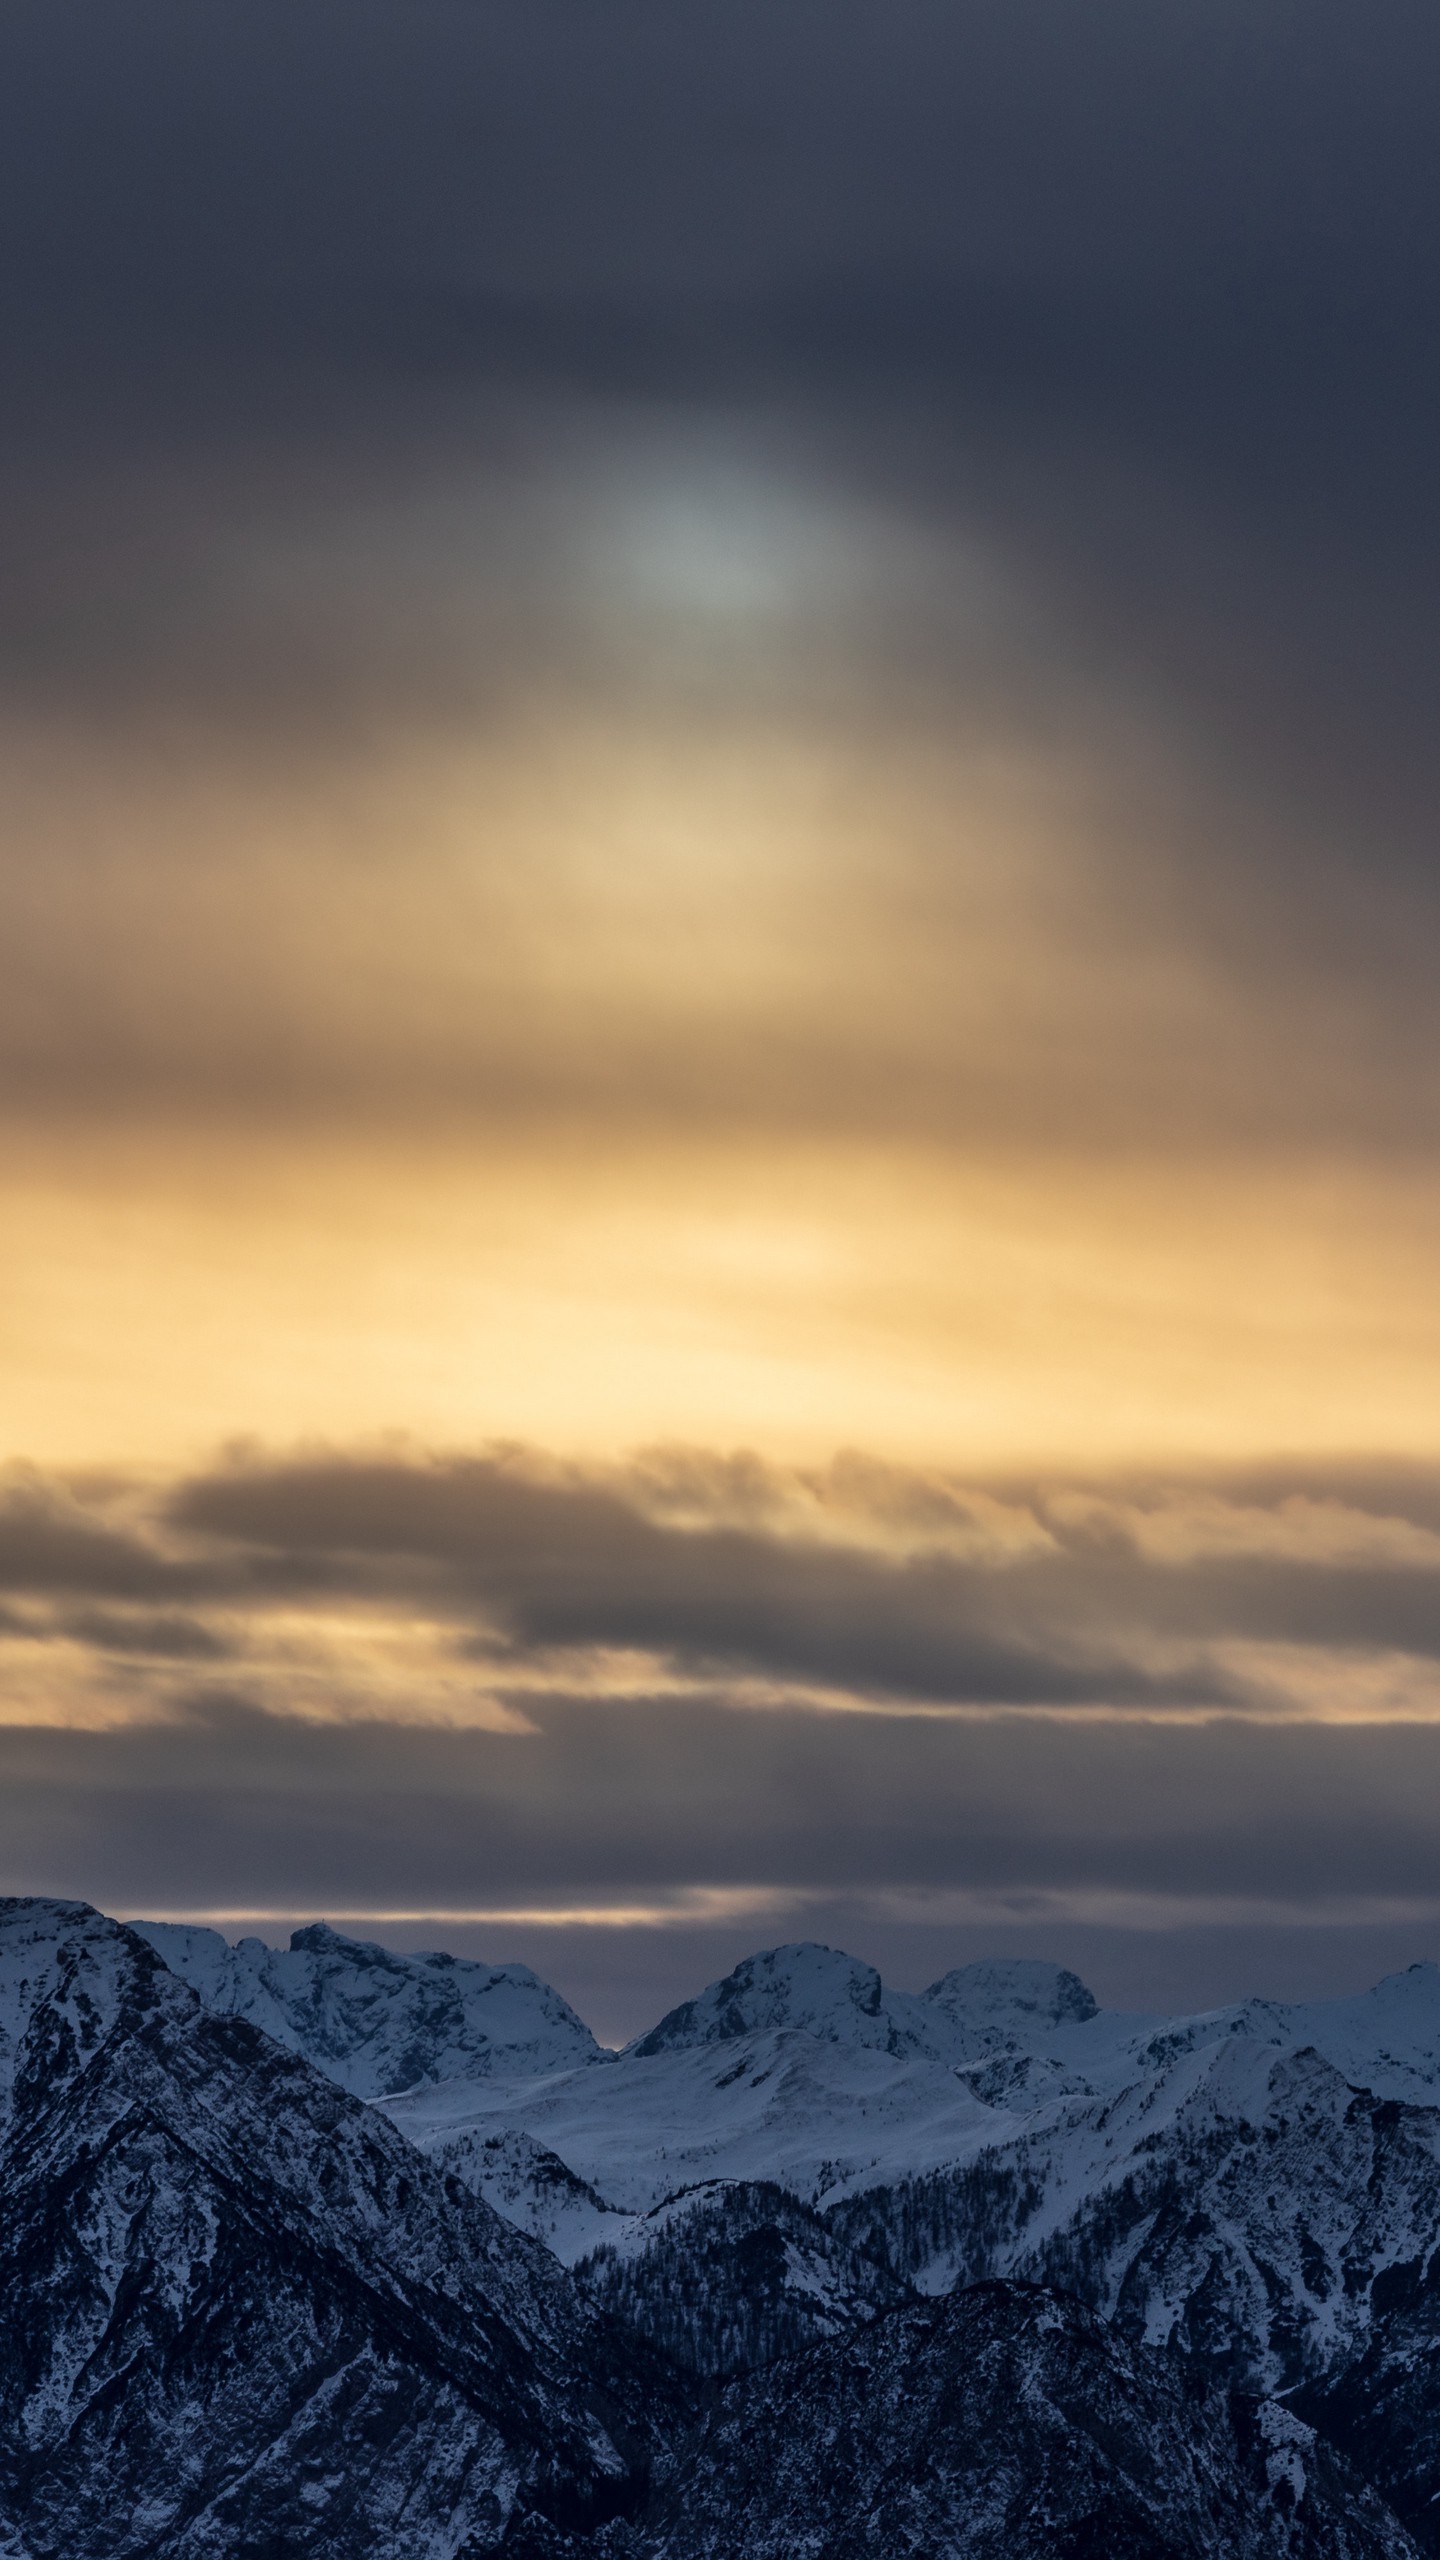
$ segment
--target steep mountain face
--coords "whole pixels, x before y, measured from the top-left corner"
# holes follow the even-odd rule
[[[845,2245],[821,2217],[773,2184],[718,2183],[689,2190],[631,2223],[618,2241],[610,2241],[577,2265],[576,2274],[590,2296],[688,2372],[707,2379],[744,2373],[837,2337],[895,2307],[910,2294],[885,2268]]]
[[[1440,2251],[1435,2250],[1436,2227],[1432,2222],[1425,2246],[1413,2260],[1394,2262],[1375,2283],[1372,2321],[1360,2352],[1349,2365],[1296,2396],[1298,2409],[1364,2468],[1427,2554],[1440,2553],[1440,2280]]]
[[[407,1955],[345,1937],[321,1923],[297,1930],[283,1951],[249,1937],[232,1946],[214,1930],[169,1923],[138,1922],[137,1930],[215,2014],[243,2017],[357,2096],[371,2099],[440,2079],[514,2077],[570,2068],[604,2058],[594,2037],[564,2000],[525,1966],[492,1967],[440,1953]]]
[[[1136,2334],[1178,2346],[1246,2386],[1288,2390],[1347,2361],[1364,2341],[1393,2271],[1427,2255],[1440,2231],[1440,2113],[1356,2091],[1321,2056],[1304,2051],[1270,2060],[1259,2088],[1222,2112],[1211,2088],[1200,2103],[1181,2109],[1148,2156],[1136,2145],[1121,2181],[1104,2180],[1027,2254],[1053,2281],[1075,2284]]]
[[[1108,2315],[1124,2335],[1177,2351],[1193,2365],[1251,2391],[1282,2391],[1335,2442],[1347,2448],[1428,2552],[1440,2554],[1440,2463],[1434,2452],[1440,2397],[1440,2111],[1357,2089],[1313,2049],[1287,2050],[1235,2031],[1206,2048],[1181,2039],[1152,2074],[1114,2097],[1041,2109],[1029,2129],[960,2165],[841,2199],[826,2216],[842,2239],[932,2292],[1001,2271],[1065,2286]]]
[[[1160,2353],[1127,2345],[1073,2301],[1039,2289],[997,2283],[955,2295],[942,2305],[900,2311],[833,2345],[751,2377],[726,2392],[699,2442],[664,2477],[644,2518],[604,2537],[611,2551],[647,2560],[870,2560],[877,2554],[944,2554],[944,2560],[1306,2560],[1406,2560],[1415,2547],[1380,2503],[1301,2422],[1273,2404],[1247,2407]]]
[[[34,2014],[63,1987],[97,2032],[112,2023],[119,2009],[133,1954],[121,1929],[85,1904],[31,1897],[0,1898],[0,2131],[9,2114],[17,2065]]]
[[[1393,2271],[1425,2262],[1440,2236],[1440,2110],[1405,2106],[1354,2088],[1314,2051],[1279,2052],[1232,2037],[1196,2072],[1194,2055],[1176,2067],[1181,2087],[1164,2075],[1108,2101],[1071,2102],[1044,2112],[1029,2130],[953,2168],[842,2200],[829,2215],[839,2235],[931,2293],[996,2272],[1039,2278],[1077,2291],[1134,2337],[1174,2347],[1247,2390],[1289,2392],[1336,2374],[1363,2352],[1373,2324],[1391,2300]]]
[[[527,2506],[572,2521],[623,2505],[664,2388],[625,2357],[547,2253],[426,2164],[384,2121],[241,2020],[211,2017],[138,1936],[88,1915],[59,1912],[46,1979],[24,1953],[35,1998],[13,2051],[13,2089],[0,2157],[0,2513],[13,2517],[30,2560],[280,2560],[478,2560]],[[35,1929],[36,1910],[0,1907],[0,1943]]]
[[[633,2217],[618,2211],[556,2153],[525,2132],[509,2128],[494,2134],[472,2129],[428,2150],[427,2156],[493,2206],[501,2215],[539,2240],[566,2266],[630,2228]]]

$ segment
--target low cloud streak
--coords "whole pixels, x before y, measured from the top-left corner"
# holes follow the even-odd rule
[[[256,1455],[183,1478],[89,1489],[21,1476],[0,1508],[0,1586],[12,1659],[63,1647],[94,1712],[109,1683],[117,1718],[189,1715],[200,1665],[225,1663],[227,1681],[276,1716],[485,1725],[505,1733],[649,1693],[679,1721],[694,1712],[919,1715],[1012,1711],[1164,1719],[1229,1715],[1362,1722],[1440,1714],[1440,1558],[1434,1533],[1437,1481],[1418,1467],[1363,1477],[1317,1466],[1261,1490],[1246,1480],[974,1480],[851,1456],[812,1470],[672,1448],[602,1467],[512,1446],[470,1455]]]

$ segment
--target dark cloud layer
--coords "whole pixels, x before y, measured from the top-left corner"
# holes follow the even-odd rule
[[[422,1610],[448,1629],[450,1646],[501,1692],[538,1677],[561,1693],[587,1682],[595,1657],[638,1657],[691,1684],[755,1681],[833,1701],[880,1706],[1286,1712],[1284,1692],[1246,1648],[1296,1648],[1339,1666],[1381,1654],[1440,1661],[1440,1552],[1436,1481],[1428,1471],[1306,1467],[1287,1476],[977,1483],[851,1461],[808,1474],[670,1453],[626,1467],[562,1467],[524,1450],[446,1459],[329,1456],[236,1464],[153,1493],[82,1495],[22,1477],[0,1507],[0,1592],[49,1611],[45,1627],[78,1643],[197,1660],[230,1644],[207,1620],[239,1629],[276,1611]]]
[[[854,5],[581,7],[328,5],[188,12],[172,0],[142,0],[122,22],[86,0],[8,12],[7,196],[31,258],[13,269],[8,292],[39,334],[88,315],[121,343],[136,326],[224,329],[262,344],[288,313],[308,338],[327,319],[347,350],[473,364],[489,319],[531,306],[571,320],[570,375],[607,352],[587,342],[577,311],[633,308],[714,334],[729,372],[723,314],[808,286],[851,312],[831,335],[861,368],[879,338],[933,365],[948,352],[941,278],[1015,314],[1165,308],[1164,283],[1212,312],[1212,330],[1323,359],[1316,318],[1384,340],[1435,279],[1435,178],[1427,109],[1437,39],[1423,7],[1362,11],[1345,1],[1260,15],[1220,0],[1159,12],[1115,0],[1079,18],[1052,0],[1000,7],[918,0],[885,15]]]
[[[1195,1483],[1168,1488],[1114,1484],[1070,1500],[1063,1484],[1003,1487],[1026,1536],[980,1562],[948,1552],[943,1509],[927,1524],[920,1478],[905,1556],[886,1556],[860,1542],[652,1517],[645,1474],[541,1474],[519,1455],[428,1464],[323,1461],[238,1469],[179,1488],[168,1514],[176,1526],[238,1543],[254,1575],[316,1573],[325,1585],[404,1589],[408,1576],[435,1571],[520,1649],[607,1646],[649,1648],[696,1672],[749,1670],[871,1697],[954,1703],[1210,1707],[1240,1696],[1206,1651],[1227,1640],[1440,1654],[1440,1543],[1431,1554],[1434,1483],[1419,1469],[1371,1480],[1370,1507],[1354,1500],[1355,1470],[1310,1469],[1271,1483],[1268,1502],[1222,1504],[1220,1554],[1197,1496],[1220,1502],[1227,1488]],[[1185,1647],[1187,1658],[1164,1672],[1141,1666],[1157,1641]],[[1173,1552],[1154,1548],[1154,1523],[1174,1514]],[[1294,1522],[1289,1553],[1274,1534]]]
[[[1440,1938],[1436,1875],[1440,1748],[1434,1728],[1392,1728],[1382,1734],[1210,1725],[1195,1731],[933,1724],[852,1717],[829,1729],[812,1717],[590,1702],[548,1708],[534,1737],[303,1727],[218,1703],[178,1731],[0,1733],[0,1856],[13,1889],[80,1891],[114,1908],[346,1915],[355,1933],[395,1937],[394,1925],[365,1915],[409,1910],[514,1912],[467,1928],[450,1917],[405,1934],[522,1958],[587,1987],[619,2032],[637,2030],[656,1991],[682,1991],[750,1946],[813,1933],[886,1958],[905,1979],[996,1947],[1084,1959],[1112,2000],[1175,2005],[1258,1990],[1325,1989],[1433,1951]],[[671,1900],[676,1927],[595,1928],[594,1913]],[[695,1885],[737,1889],[738,1911],[720,1923],[686,1919]],[[522,1913],[570,1907],[587,1927],[527,1926]]]
[[[657,1699],[547,1701],[536,1734],[478,1734],[379,1724],[334,1729],[264,1715],[218,1693],[180,1725],[86,1734],[33,1728],[5,1733],[7,1870],[32,1879],[52,1866],[76,1822],[111,1898],[144,1892],[176,1905],[305,1901],[323,1907],[629,1903],[703,1887],[847,1894],[965,1890],[1029,1896],[1110,1895],[1325,1909],[1336,1901],[1435,1896],[1437,1738],[1432,1727],[1306,1730],[1225,1722],[1197,1728],[1085,1728],[1003,1719],[976,1725],[849,1716],[832,1725],[791,1709],[739,1716],[722,1706]]]
[[[694,1674],[750,1671],[775,1680],[804,1680],[853,1693],[945,1702],[1069,1705],[1099,1698],[1115,1706],[1213,1703],[1230,1692],[1203,1666],[1163,1677],[1085,1640],[1088,1628],[1056,1626],[1047,1646],[1033,1581],[1011,1599],[1009,1579],[933,1555],[889,1562],[848,1546],[803,1543],[727,1527],[675,1526],[646,1517],[641,1488],[577,1478],[544,1481],[512,1462],[479,1460],[432,1468],[361,1464],[241,1471],[185,1487],[170,1508],[174,1525],[241,1542],[256,1553],[255,1571],[318,1563],[327,1584],[351,1573],[358,1588],[403,1588],[407,1573],[439,1569],[455,1601],[468,1594],[485,1621],[521,1650],[608,1647],[654,1650]]]
[[[48,839],[0,868],[2,1097],[14,1107],[380,1111],[622,1110],[1092,1141],[1413,1149],[1440,1126],[1433,1037],[1436,575],[1440,190],[1430,129],[1440,38],[1422,7],[1061,6],[1050,0],[735,7],[301,0],[292,8],[19,0],[0,31],[0,302],[9,384],[0,436],[0,712],[109,741],[206,739],[247,766],[366,751],[397,726],[506,738],[538,692],[614,716],[661,707],[978,736],[1065,737],[1111,767],[1084,904],[1097,948],[1134,947],[1126,993],[1190,970],[1220,990],[1200,1022],[1134,1026],[1105,986],[1050,1074],[1042,1006],[1024,1063],[975,1063],[944,1006],[909,1050],[872,990],[831,991],[830,1017],[683,1047],[670,1020],[540,1039],[518,1060],[481,995],[451,1040],[436,1004],[369,1045],[270,977],[295,917],[238,955],[193,885],[203,855],[131,886],[120,925],[94,900],[116,859],[109,825],[76,818],[62,929],[31,895]],[[567,584],[588,498],[618,468],[652,481],[674,445],[771,462],[865,515],[931,579],[885,570],[868,602],[775,659],[742,647],[694,680],[671,633],[641,668]],[[907,892],[965,964],[964,862],[940,847]],[[1022,602],[978,651],[963,597],[976,548]],[[1116,737],[1118,719],[1164,740],[1164,792]],[[321,872],[308,906],[344,905],[343,879]],[[178,995],[197,959],[208,1002]]]

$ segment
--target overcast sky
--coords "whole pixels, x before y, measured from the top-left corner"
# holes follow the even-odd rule
[[[11,0],[0,35],[0,1455],[0,1884],[282,1931],[317,1913],[400,1940],[527,1956],[618,2034],[757,1943],[818,1933],[917,1981],[983,1951],[1053,1953],[1118,2001],[1350,1987],[1440,1945],[1440,1061],[1435,1029],[1440,623],[1440,36],[1432,8],[1371,0],[822,0]]]

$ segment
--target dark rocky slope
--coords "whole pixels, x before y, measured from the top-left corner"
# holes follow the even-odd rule
[[[848,2338],[728,2388],[698,2443],[660,2485],[644,2520],[601,2535],[601,2549],[624,2560],[1014,2560],[1411,2560],[1414,2543],[1342,2461],[1283,2408],[1241,2401],[1164,2354],[1130,2345],[1073,2300],[1041,2288],[994,2282],[953,2295],[941,2304],[899,2311]]]
[[[1180,2108],[1108,2176],[1075,2176],[1066,2160],[1066,2128],[1006,2146],[960,2167],[849,2199],[825,2217],[838,2239],[913,2277],[942,2265],[973,2281],[997,2272],[1050,2283],[1079,2295],[1132,2340],[1162,2344],[1215,2379],[1257,2396],[1279,2391],[1346,2452],[1407,2523],[1423,2551],[1440,2556],[1440,2111],[1355,2088],[1315,2052],[1277,2055],[1243,2109]]]
[[[846,2245],[817,2213],[771,2182],[716,2182],[687,2191],[641,2219],[622,2248],[606,2245],[578,2263],[575,2274],[593,2300],[638,2331],[684,2371],[703,2378],[733,2377],[837,2337],[914,2296],[886,2267]]]
[[[1426,2554],[1440,2553],[1440,2248],[1428,2248],[1420,2257],[1390,2266],[1375,2284],[1375,2313],[1364,2348],[1347,2367],[1296,2397],[1303,2413],[1343,2449],[1381,2489]]]

